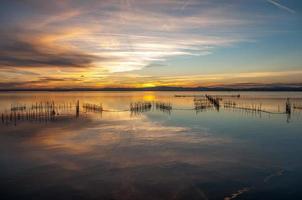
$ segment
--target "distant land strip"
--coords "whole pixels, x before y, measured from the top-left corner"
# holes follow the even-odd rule
[[[0,92],[17,91],[59,91],[57,92],[64,91],[117,91],[302,91],[302,86],[274,86],[252,87],[241,88],[219,87],[171,87],[159,86],[161,87],[157,87],[135,88],[117,88],[119,87],[113,88],[14,88],[10,89],[0,88]]]

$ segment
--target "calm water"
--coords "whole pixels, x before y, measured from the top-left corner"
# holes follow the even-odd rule
[[[63,92],[56,93],[38,92],[19,92],[17,93],[0,93],[0,112],[3,116],[0,125],[0,199],[130,199],[293,199],[302,199],[301,183],[302,177],[302,110],[298,108],[302,103],[302,93],[250,92],[231,93],[225,92],[207,92],[212,95],[221,95],[219,110],[213,106],[194,111],[194,97],[175,97],[175,95],[205,95],[200,92]],[[140,101],[150,102],[153,107],[133,112],[129,111],[130,104]],[[172,105],[172,110],[156,109],[155,103],[160,101]],[[103,107],[103,113],[96,109],[89,109],[82,107],[87,103]],[[285,104],[288,96],[292,107],[290,114],[285,114]],[[236,108],[225,108],[228,102],[236,103]],[[38,107],[40,105],[55,107],[51,111]],[[253,111],[241,108],[257,108],[263,111]],[[227,96],[240,93],[240,98]],[[77,103],[79,99],[79,110],[77,114]]]

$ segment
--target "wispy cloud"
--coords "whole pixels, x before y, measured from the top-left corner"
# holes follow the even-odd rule
[[[276,1],[272,0],[268,0],[266,1],[272,4],[281,9],[293,14],[296,13],[295,10],[291,9],[284,5],[283,5]]]
[[[0,67],[2,66],[6,67],[9,66],[25,68],[32,67],[77,67],[87,67],[95,60],[100,59],[95,56],[75,51],[59,51],[57,48],[55,53],[53,50],[55,49],[45,49],[45,45],[42,49],[38,44],[22,41],[14,40],[7,42],[4,46],[3,43],[0,47]]]
[[[142,75],[124,72],[125,73],[111,74],[92,77],[88,79],[84,76],[79,75],[70,77],[68,74],[58,77],[57,75],[50,76],[34,77],[30,81],[26,80],[10,81],[0,81],[0,88],[10,87],[11,88],[53,88],[64,87],[71,88],[78,87],[91,88],[114,87],[141,87],[164,86],[183,86],[187,87],[208,86],[208,87],[215,86],[228,86],[233,87],[252,86],[272,84],[281,84],[293,85],[297,84],[301,85],[302,70],[297,70],[295,71],[268,71],[236,73],[204,74],[206,75],[190,75],[168,76],[158,76]]]
[[[85,5],[78,5],[67,1],[50,5],[49,9],[44,5],[33,3],[35,9],[41,6],[42,12],[38,9],[24,18],[22,25],[17,22],[17,32],[9,29],[11,44],[4,43],[0,44],[1,48],[0,66],[31,67],[41,66],[48,67],[77,67],[103,69],[113,73],[141,69],[156,61],[163,61],[174,56],[201,56],[211,54],[214,48],[232,44],[245,40],[241,37],[217,35],[213,36],[206,34],[194,33],[193,29],[224,27],[232,27],[240,25],[248,22],[231,17],[227,17],[221,12],[211,16],[207,13],[203,14],[187,14],[180,16],[176,13],[171,12],[159,11],[161,7],[168,9],[182,5],[187,5],[188,1],[184,2],[158,1],[147,2],[147,6],[136,1],[128,1],[124,3],[111,2],[90,2]]]
[[[18,82],[16,86],[24,85],[41,86],[45,85],[56,86],[80,86],[95,87],[124,85],[129,86],[158,85],[180,84],[189,85],[199,84],[207,81],[213,83],[213,80],[228,80],[232,78],[224,72],[219,75],[205,75],[181,77],[173,77],[166,74],[158,76],[134,76],[128,75],[139,70],[161,70],[161,67],[175,69],[169,61],[178,59],[188,58],[189,62],[184,67],[189,67],[191,61],[199,57],[200,67],[204,67],[200,58],[215,54],[219,49],[236,46],[254,40],[252,32],[257,32],[258,25],[267,19],[261,14],[247,11],[245,3],[240,3],[204,0],[205,1],[191,0],[159,0],[141,1],[135,0],[117,1],[113,0],[80,2],[74,1],[60,1],[44,2],[28,0],[26,4],[22,1],[12,0],[2,4],[0,10],[0,76],[2,83],[15,82],[14,78],[18,76]],[[296,12],[273,0],[266,0],[270,3],[291,13]],[[261,1],[258,6],[262,7],[265,1]],[[152,68],[156,65],[156,69]]]

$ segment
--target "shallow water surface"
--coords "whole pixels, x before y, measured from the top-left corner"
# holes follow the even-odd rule
[[[296,92],[208,92],[207,94],[219,99],[220,106],[216,107],[206,99],[203,92],[51,92],[0,92],[0,112],[1,116],[0,131],[0,199],[147,199],[301,199],[302,161],[302,118],[300,106],[302,105],[302,93]],[[132,109],[139,102],[150,103],[150,107]],[[205,102],[207,106],[201,109],[194,109],[197,101]],[[290,113],[286,113],[286,103],[288,97],[291,108]],[[172,106],[170,110],[165,107],[160,108],[159,104]],[[237,106],[230,107],[230,103]]]

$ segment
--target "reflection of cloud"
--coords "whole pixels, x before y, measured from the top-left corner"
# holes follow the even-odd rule
[[[244,193],[248,192],[248,191],[251,189],[246,187],[244,188],[243,188],[239,190],[232,194],[231,195],[230,197],[225,197],[224,200],[229,200],[236,199],[236,198]]]
[[[96,157],[104,162],[108,162],[115,163],[116,167],[121,167],[125,165],[130,166],[136,166],[150,164],[154,164],[168,161],[167,156],[171,162],[175,162],[180,159],[184,162],[193,163],[201,161],[193,155],[188,155],[184,152],[174,152],[178,150],[171,147],[176,146],[181,149],[203,144],[210,145],[219,145],[231,142],[225,139],[214,137],[207,133],[202,131],[195,132],[186,127],[171,126],[149,121],[146,116],[142,115],[136,118],[130,118],[129,113],[124,115],[120,113],[116,113],[106,117],[99,121],[84,120],[80,122],[74,121],[70,121],[67,123],[52,123],[48,126],[43,125],[31,125],[34,127],[29,129],[31,134],[26,134],[27,138],[21,144],[30,146],[28,148],[38,147],[40,152],[46,151],[48,154],[47,160],[54,162],[59,162],[69,169],[80,169],[81,165],[68,159],[63,159],[67,156],[77,156],[81,155],[82,158]],[[130,159],[137,156],[133,151],[142,151],[147,154],[149,153],[144,151],[149,148],[153,148],[156,146],[159,148],[165,148],[164,152],[153,152],[151,156],[155,159],[145,159],[142,157],[139,159]],[[14,132],[21,134],[24,124],[19,125]],[[170,147],[170,151],[165,147]],[[205,158],[200,158],[202,160]]]

